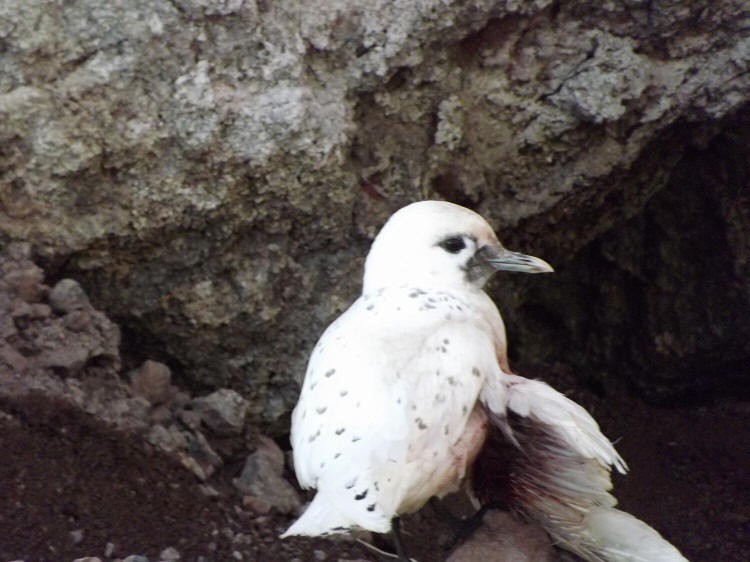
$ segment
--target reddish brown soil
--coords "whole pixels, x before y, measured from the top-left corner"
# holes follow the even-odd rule
[[[186,560],[230,561],[233,550],[241,552],[246,560],[278,561],[299,560],[377,559],[353,543],[298,539],[280,541],[277,536],[291,520],[279,515],[261,517],[242,511],[228,481],[230,475],[211,483],[222,493],[217,499],[203,496],[194,477],[168,457],[143,445],[141,438],[129,438],[112,431],[79,412],[43,397],[0,400],[0,410],[11,416],[0,416],[0,498],[0,560],[69,561],[81,556],[100,556],[103,560],[106,542],[116,544],[115,557],[141,553],[154,561],[163,548],[174,546]],[[607,402],[579,391],[572,396],[588,406],[611,438],[621,437],[617,446],[632,468],[628,477],[617,478],[616,491],[623,507],[656,527],[693,562],[744,561],[750,549],[750,458],[750,406],[728,402],[698,409],[657,409],[627,398]],[[451,530],[427,508],[404,522],[411,555],[423,562],[444,559],[441,545]],[[74,546],[70,533],[81,528],[84,540]],[[245,533],[233,542],[229,534]]]
[[[235,550],[244,554],[244,560],[316,560],[314,550],[323,549],[333,557],[358,558],[362,549],[347,544],[337,545],[325,540],[278,540],[277,536],[288,523],[288,518],[279,516],[257,517],[238,509],[237,495],[227,486],[219,498],[211,499],[201,493],[196,478],[170,458],[145,446],[142,438],[128,438],[113,432],[60,402],[36,396],[18,401],[0,400],[0,410],[12,415],[14,419],[0,418],[0,448],[3,458],[0,468],[0,561],[14,560],[62,562],[85,556],[99,556],[104,560],[105,545],[110,542],[117,546],[114,555],[142,554],[155,561],[164,548],[171,546],[179,551],[183,560],[196,560],[200,555],[211,561],[230,561]],[[70,532],[83,529],[83,540],[74,546]],[[226,530],[247,535],[234,543]]]

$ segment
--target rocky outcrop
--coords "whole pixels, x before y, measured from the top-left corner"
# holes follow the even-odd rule
[[[358,291],[362,256],[382,220],[401,204],[420,198],[445,198],[480,210],[513,246],[542,255],[563,271],[603,270],[601,304],[607,310],[591,315],[584,290],[564,294],[561,287],[590,287],[580,277],[529,287],[506,277],[492,287],[520,338],[514,349],[523,358],[568,342],[555,359],[598,372],[598,365],[621,353],[647,350],[623,362],[643,370],[645,358],[657,356],[671,375],[663,380],[658,394],[684,387],[686,357],[723,357],[729,348],[734,359],[750,355],[747,345],[730,336],[735,319],[721,316],[707,339],[693,330],[711,302],[701,298],[701,274],[669,265],[683,259],[663,237],[669,283],[694,310],[672,327],[669,303],[676,294],[653,285],[665,277],[653,269],[642,270],[643,287],[618,307],[618,288],[624,280],[609,267],[632,273],[630,253],[620,254],[599,237],[633,236],[631,250],[652,245],[651,234],[642,237],[637,221],[673,221],[674,233],[683,229],[671,203],[660,207],[655,196],[680,183],[694,195],[676,196],[675,205],[696,200],[698,217],[705,185],[688,172],[702,159],[732,155],[711,177],[714,215],[726,236],[719,287],[735,287],[727,307],[747,306],[746,138],[730,131],[737,120],[747,123],[750,76],[748,15],[742,0],[603,3],[335,1],[313,3],[244,0],[125,1],[116,3],[9,0],[0,8],[0,241],[22,239],[53,276],[75,278],[123,326],[125,350],[133,362],[157,356],[180,370],[185,377],[208,387],[232,386],[249,401],[247,414],[276,430],[284,429],[306,358],[320,330]],[[622,326],[637,330],[646,321],[641,343],[611,347]],[[552,330],[542,319],[571,310],[560,330],[573,325],[572,335]],[[664,294],[667,304],[649,304],[641,316],[624,307]],[[716,221],[690,221],[715,232]],[[596,370],[583,352],[594,348]],[[706,348],[695,356],[693,339]]]

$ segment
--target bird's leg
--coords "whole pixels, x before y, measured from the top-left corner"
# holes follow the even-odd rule
[[[399,562],[410,562],[410,558],[407,556],[402,542],[400,530],[400,517],[394,517],[391,522],[391,532],[393,536],[394,544],[398,558]]]

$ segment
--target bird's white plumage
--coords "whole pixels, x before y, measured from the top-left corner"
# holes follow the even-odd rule
[[[387,288],[359,299],[322,336],[310,360],[300,400],[293,415],[292,443],[297,477],[303,486],[315,488],[348,515],[350,525],[386,532],[392,517],[397,513],[416,509],[431,497],[441,492],[434,483],[443,481],[449,489],[452,479],[439,473],[454,463],[450,445],[459,439],[487,374],[497,369],[493,343],[469,299],[459,299],[446,292],[410,287]],[[465,365],[466,354],[474,360]]]
[[[609,526],[622,523],[650,545],[640,552],[671,553],[655,560],[680,561],[685,559],[645,523],[612,508],[616,502],[609,493],[611,465],[624,473],[626,465],[586,410],[540,381],[533,381],[511,374],[507,362],[504,324],[496,307],[481,288],[495,269],[535,272],[552,270],[543,260],[505,251],[486,222],[473,211],[448,203],[431,201],[412,204],[393,215],[374,242],[366,262],[362,296],[325,331],[313,351],[293,418],[291,438],[296,475],[302,487],[318,489],[315,498],[302,516],[283,535],[320,535],[362,528],[378,532],[388,532],[393,517],[418,509],[431,497],[454,491],[469,469],[487,434],[486,423],[495,423],[520,452],[522,473],[512,478],[519,488],[517,510],[543,525],[560,545],[590,560],[639,560],[633,546]]]

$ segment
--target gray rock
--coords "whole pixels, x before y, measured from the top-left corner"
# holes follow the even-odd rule
[[[72,279],[61,279],[51,290],[48,297],[50,305],[55,312],[59,314],[66,314],[73,311],[91,307],[87,296],[78,282]]]
[[[141,341],[159,341],[189,379],[212,388],[231,386],[249,400],[248,417],[269,432],[285,432],[308,354],[320,330],[356,296],[367,242],[396,206],[420,198],[448,198],[482,211],[512,246],[548,258],[561,270],[578,256],[595,272],[608,265],[587,254],[590,243],[634,217],[674,178],[697,177],[679,170],[714,169],[700,181],[681,182],[695,195],[710,185],[717,195],[719,221],[699,221],[705,237],[719,242],[721,286],[737,287],[730,304],[748,302],[748,228],[740,187],[748,142],[746,133],[721,134],[746,121],[750,87],[745,0],[650,2],[498,2],[494,0],[399,2],[379,0],[355,6],[345,0],[287,3],[214,0],[75,2],[61,11],[52,1],[4,0],[0,68],[0,143],[3,147],[0,239],[21,241],[14,253],[41,256],[61,275],[79,280],[99,307],[124,320]],[[640,381],[669,392],[687,385],[693,372],[692,357],[747,357],[748,347],[733,339],[730,318],[714,319],[701,297],[702,275],[675,269],[684,298],[697,304],[688,313],[711,322],[668,326],[658,334],[658,371],[672,373],[668,381]],[[493,288],[508,316],[529,309],[539,314],[516,314],[514,327],[532,336],[543,323],[563,340],[562,312],[586,304],[573,285],[554,295],[557,307],[527,289],[535,281],[504,278]],[[45,289],[32,270],[14,282],[26,302],[41,302]],[[577,331],[607,334],[599,318],[616,316],[615,310],[569,318]],[[523,356],[546,359],[552,351],[520,337],[513,347]],[[605,339],[590,344],[601,357],[612,353],[614,326]],[[660,319],[670,300],[649,309]],[[642,342],[627,351],[637,361]],[[629,322],[620,308],[617,327]]]
[[[76,545],[80,544],[84,538],[84,529],[77,529],[70,532],[69,535],[71,544]]]
[[[178,550],[173,547],[167,547],[160,553],[159,557],[160,561],[165,562],[171,562],[182,559]]]
[[[271,440],[264,440],[256,451],[248,455],[242,473],[238,478],[233,480],[234,485],[243,493],[256,498],[246,500],[250,509],[263,511],[266,503],[281,513],[296,513],[301,506],[301,502],[295,489],[281,475],[283,468],[283,454]]]
[[[555,558],[555,552],[548,536],[541,528],[528,524],[521,523],[512,517],[509,513],[493,510],[485,514],[482,525],[473,533],[471,537],[454,551],[448,558],[448,562],[474,562],[478,560],[502,560],[506,562],[553,562]]]
[[[202,422],[212,431],[219,435],[226,435],[239,434],[243,430],[245,419],[249,404],[239,393],[230,389],[219,389],[211,394],[194,400],[192,403],[196,411],[200,414]]]
[[[135,393],[145,398],[152,404],[160,404],[165,402],[170,398],[171,390],[171,372],[168,366],[162,363],[150,360],[147,360],[137,369],[130,373],[130,379],[132,388]]]
[[[135,555],[130,555],[123,559],[122,562],[149,562],[149,559],[146,557],[141,555],[137,555],[133,554]]]

